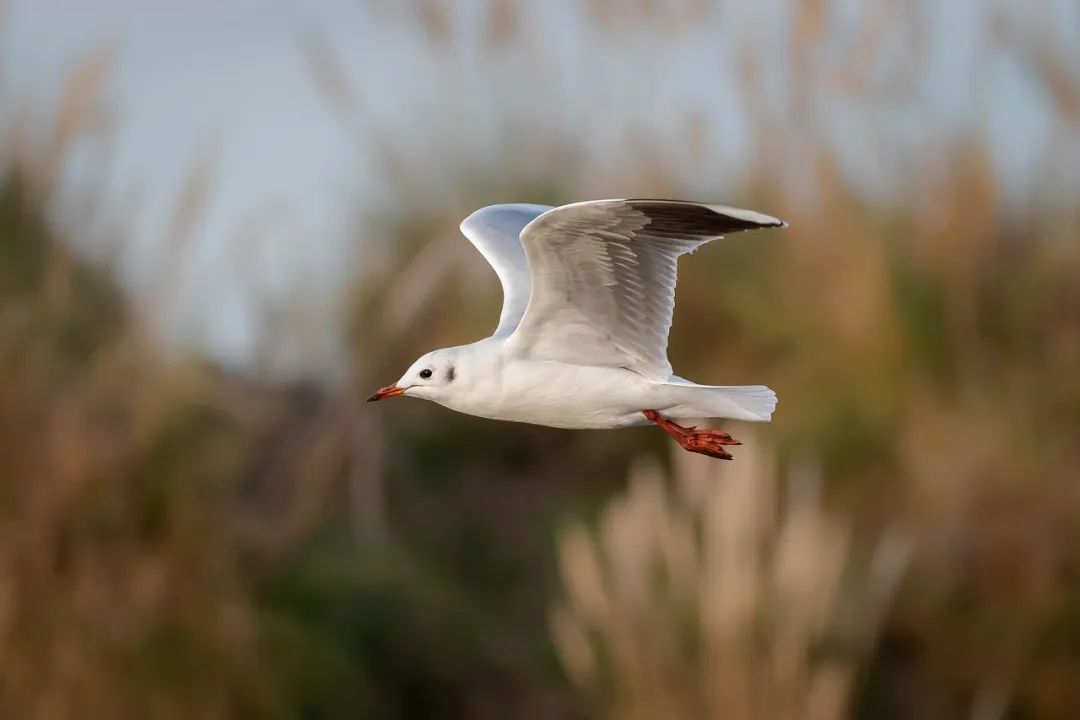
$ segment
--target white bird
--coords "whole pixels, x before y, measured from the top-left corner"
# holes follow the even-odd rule
[[[737,231],[786,226],[783,221],[753,211],[681,201],[620,199],[581,202],[557,207],[527,204],[504,204],[482,208],[461,222],[461,230],[497,272],[505,298],[495,334],[470,345],[434,350],[417,359],[397,382],[378,390],[368,401],[403,395],[429,399],[456,411],[487,418],[566,428],[613,428],[656,423],[688,450],[731,460],[724,446],[740,444],[724,431],[679,426],[674,420],[688,418],[728,418],[749,421],[769,421],[777,402],[775,393],[766,386],[701,386],[672,374],[666,351],[674,304],[677,259],[709,241]]]

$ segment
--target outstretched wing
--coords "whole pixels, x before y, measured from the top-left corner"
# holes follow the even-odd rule
[[[689,202],[657,200],[601,200],[561,206],[539,215],[521,231],[521,243],[531,271],[532,289],[527,309],[510,340],[522,355],[536,359],[547,359],[580,364],[625,367],[653,379],[667,379],[672,373],[667,357],[667,341],[673,313],[677,257],[727,233],[786,225],[778,219],[747,210]]]
[[[503,304],[495,337],[506,337],[514,331],[524,313],[529,300],[531,284],[529,266],[519,237],[523,228],[546,211],[551,210],[552,206],[528,204],[501,204],[482,208],[474,212],[461,223],[460,228],[463,233],[479,251],[496,272],[502,285],[504,297]]]

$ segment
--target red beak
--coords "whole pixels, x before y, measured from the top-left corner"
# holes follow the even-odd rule
[[[395,384],[390,385],[379,389],[371,396],[367,400],[367,402],[371,402],[381,400],[385,398],[394,397],[404,395],[405,389],[399,387]]]

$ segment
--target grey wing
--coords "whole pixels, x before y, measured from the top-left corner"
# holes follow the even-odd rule
[[[506,337],[514,331],[524,313],[530,297],[531,279],[528,263],[519,237],[522,229],[537,217],[549,210],[552,206],[528,204],[501,204],[481,208],[462,221],[460,229],[493,268],[499,278],[503,291],[503,305],[494,337]]]
[[[588,365],[624,367],[654,379],[667,379],[672,373],[667,357],[667,341],[673,314],[677,258],[706,242],[731,232],[786,225],[781,220],[752,211],[680,201],[650,200],[600,200],[557,207],[537,217],[521,232],[521,242],[532,273],[532,293],[527,309],[510,341],[523,356]]]

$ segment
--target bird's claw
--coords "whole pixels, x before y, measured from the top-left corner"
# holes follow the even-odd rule
[[[662,416],[655,410],[646,410],[642,412],[648,420],[656,423],[677,441],[686,450],[720,459],[730,460],[734,458],[725,450],[725,446],[733,446],[742,444],[727,433],[719,430],[711,429],[700,429],[696,426],[686,427],[680,426]]]
[[[729,460],[733,459],[731,454],[726,451],[725,446],[734,445],[741,445],[741,443],[735,440],[727,433],[715,430],[699,430],[690,427],[679,443],[687,450],[721,459]]]

